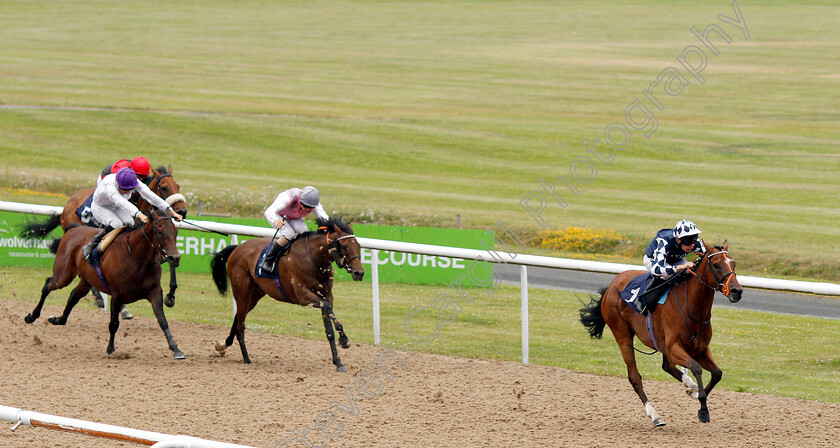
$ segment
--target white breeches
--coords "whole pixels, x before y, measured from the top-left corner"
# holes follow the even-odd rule
[[[118,207],[111,209],[99,206],[94,203],[91,207],[91,211],[95,220],[104,226],[111,226],[112,228],[116,228],[124,226],[134,226],[134,218],[130,215],[128,211]]]
[[[307,231],[308,228],[302,218],[292,219],[286,220],[285,224],[282,226],[279,233],[289,241],[291,241],[301,234]]]

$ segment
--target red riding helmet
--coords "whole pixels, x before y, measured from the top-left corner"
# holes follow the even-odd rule
[[[149,176],[151,173],[151,167],[149,162],[146,158],[142,157],[135,157],[130,163],[130,168],[139,176]]]
[[[120,169],[125,167],[129,167],[131,162],[125,159],[122,159],[112,164],[111,168],[111,172],[112,174],[117,173]]]

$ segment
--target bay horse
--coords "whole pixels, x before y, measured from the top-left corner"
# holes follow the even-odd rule
[[[634,278],[646,271],[626,271],[617,275],[607,287],[599,291],[600,297],[593,296],[589,304],[580,310],[580,321],[587,328],[591,338],[601,338],[605,325],[609,326],[621,351],[628,373],[628,379],[644,405],[646,413],[657,427],[666,425],[649,401],[643,389],[641,376],[636,364],[633,342],[635,336],[645,345],[663,354],[662,369],[684,384],[688,396],[699,399],[701,405],[698,415],[700,421],[707,424],[710,420],[707,404],[707,396],[722,377],[722,372],[713,359],[709,344],[712,337],[711,312],[715,292],[719,291],[733,303],[740,301],[743,290],[735,275],[735,261],[728,255],[728,245],[710,247],[704,242],[706,253],[698,258],[684,280],[669,290],[665,304],[657,305],[650,315],[652,330],[647,329],[646,318],[627,305],[619,296],[619,292]],[[702,378],[703,369],[711,372],[711,379],[704,389]],[[688,370],[692,373],[696,382],[687,375]]]
[[[170,217],[151,210],[147,224],[141,223],[119,234],[100,257],[100,273],[85,259],[82,250],[97,232],[95,228],[72,225],[62,237],[53,241],[50,250],[56,254],[52,276],[47,278],[42,289],[40,301],[32,312],[25,316],[25,322],[30,324],[39,318],[45,299],[50,292],[66,287],[78,276],[80,282],[71,292],[62,316],[56,317],[52,316],[47,320],[54,325],[65,325],[71,311],[79,301],[93,287],[110,294],[110,337],[107,348],[108,355],[114,352],[114,339],[120,324],[119,315],[122,306],[143,299],[148,299],[175,359],[184,359],[184,355],[178,347],[170,332],[165,316],[162,303],[163,293],[160,285],[161,273],[161,264],[165,261],[177,266],[180,260],[180,254],[176,246],[177,230]]]
[[[235,336],[238,340],[244,362],[251,363],[244,340],[245,318],[263,296],[267,295],[279,301],[305,306],[320,308],[332,355],[332,361],[338,372],[346,372],[336,350],[333,321],[338,332],[340,347],[349,348],[349,340],[333,311],[334,298],[332,293],[333,275],[332,262],[349,272],[354,280],[361,281],[364,275],[364,269],[360,260],[360,246],[353,233],[352,227],[340,218],[334,218],[327,221],[318,219],[319,230],[304,233],[293,241],[287,254],[280,257],[276,263],[276,272],[279,276],[278,280],[256,277],[255,271],[260,254],[268,244],[276,244],[269,238],[251,239],[239,245],[231,245],[214,255],[211,261],[212,276],[220,294],[225,295],[229,276],[237,311],[227,340],[216,342],[216,350],[222,354],[233,342]]]
[[[61,215],[55,215],[42,222],[35,221],[25,224],[20,236],[24,238],[43,238],[60,225],[66,232],[71,225],[86,225],[76,214],[76,210],[83,205],[94,192],[96,188],[87,188],[78,191],[68,200],[64,207]],[[170,164],[168,169],[162,166],[152,170],[154,179],[149,185],[150,190],[162,198],[177,212],[185,219],[187,215],[186,199],[180,192],[180,187],[172,175],[173,169]],[[175,270],[176,266],[170,263],[170,289],[163,302],[169,307],[174,307],[175,293],[177,286]],[[153,207],[141,197],[135,204],[147,217]],[[97,289],[92,288],[98,303],[102,303],[102,298]]]

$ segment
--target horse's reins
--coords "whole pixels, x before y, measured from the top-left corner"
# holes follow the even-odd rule
[[[721,280],[711,267],[711,258],[716,255],[729,253],[726,251],[720,250],[716,252],[703,255],[706,260],[707,270],[711,272],[713,277],[721,289],[720,292],[726,295],[729,290],[729,283],[736,272],[730,270]],[[708,325],[711,321],[711,315],[707,321],[696,319],[688,310],[688,282],[685,282],[685,314],[683,311],[676,296],[676,289],[675,292],[675,301],[686,325],[690,328],[686,315],[693,321],[701,325]],[[710,289],[717,291],[718,289],[711,285],[705,282],[701,276],[692,270],[687,271],[699,280],[705,286]],[[699,334],[692,333],[691,340],[694,340]]]
[[[353,260],[360,257],[359,255],[352,257],[348,260],[346,260],[346,255],[344,255],[339,242],[344,239],[355,238],[355,235],[350,234],[348,235],[342,236],[333,241],[330,241],[330,229],[325,227],[320,227],[319,230],[326,229],[326,239],[329,245],[329,253],[335,262],[339,267],[345,269],[348,273],[352,271],[349,265]],[[307,247],[310,258],[317,267],[317,264],[311,254],[311,250],[307,240]]]
[[[153,240],[148,235],[145,231],[145,223],[141,229],[141,232],[150,244],[153,249],[154,249],[156,254],[161,254],[162,260],[166,260],[167,256],[166,252],[156,235],[154,239],[159,242],[156,247]],[[138,259],[132,250],[129,241],[128,236],[126,239],[126,243],[129,253],[136,259]],[[152,226],[153,228],[159,222],[163,220],[169,219],[171,220],[173,218],[167,216],[158,218],[153,222]]]

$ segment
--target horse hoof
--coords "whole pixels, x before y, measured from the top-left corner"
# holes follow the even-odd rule
[[[31,313],[29,313],[24,317],[25,323],[30,324],[34,322],[37,319],[33,317]]]
[[[180,359],[178,360],[186,359],[185,355],[180,351],[176,351],[173,356],[175,360],[176,359]]]
[[[687,390],[686,388],[686,393],[690,398],[694,399],[698,399],[699,395],[699,393],[697,389],[689,388]]]
[[[336,369],[337,372],[341,372],[346,373],[347,371],[347,369],[342,365],[338,365]]]
[[[96,297],[94,300],[94,306],[98,307],[96,308],[104,309],[105,305],[104,306],[104,301],[102,297]]]
[[[223,341],[217,341],[215,344],[215,350],[221,354],[225,354],[227,346],[226,345]]]
[[[48,319],[49,323],[53,324],[54,325],[64,325],[65,321],[64,323],[61,319],[54,316],[50,316]]]
[[[703,423],[709,423],[710,421],[710,416],[708,411],[702,409],[698,411],[698,419]]]
[[[340,346],[345,349],[350,348],[350,346],[349,341],[340,341]]]
[[[654,423],[654,427],[659,427],[667,425],[665,424],[667,423],[663,420],[659,418],[658,418],[652,423]]]
[[[175,298],[174,295],[168,294],[167,295],[164,299],[164,305],[171,308],[174,307],[175,302]]]
[[[133,314],[126,308],[123,308],[120,313],[121,318],[124,320],[130,320],[134,318]]]

